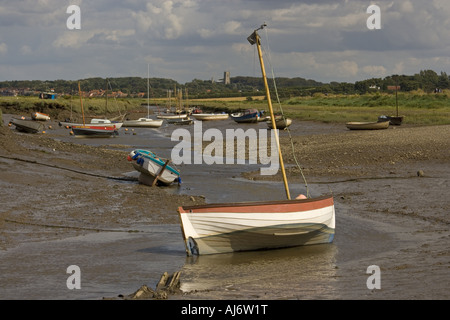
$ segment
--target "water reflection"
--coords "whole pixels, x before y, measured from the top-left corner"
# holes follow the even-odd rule
[[[339,296],[335,286],[336,278],[336,262],[337,246],[333,244],[324,244],[275,250],[247,252],[189,257],[182,269],[182,280],[181,289],[187,293],[186,297],[216,299],[312,299],[319,298],[332,299]]]

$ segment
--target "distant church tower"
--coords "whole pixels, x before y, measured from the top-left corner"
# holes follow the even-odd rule
[[[231,83],[230,78],[230,73],[229,71],[225,71],[224,74],[223,83],[226,85]]]

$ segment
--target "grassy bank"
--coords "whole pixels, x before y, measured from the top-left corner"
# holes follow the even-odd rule
[[[394,93],[386,94],[376,93],[363,95],[332,95],[316,94],[312,97],[295,97],[282,100],[281,107],[286,115],[294,119],[341,123],[349,121],[376,121],[380,115],[396,115],[396,99]],[[450,124],[450,92],[435,94],[428,94],[418,91],[398,94],[398,105],[399,115],[403,115],[405,123],[416,125],[433,125]],[[55,100],[43,100],[36,97],[0,97],[0,107],[4,113],[20,114],[29,116],[33,112],[38,111],[47,113],[54,119],[63,119],[69,116],[71,112],[76,115],[81,115],[81,106],[79,97],[67,98],[59,98]],[[141,105],[147,103],[147,99],[108,99],[107,107],[105,98],[83,98],[83,107],[86,115],[97,116],[106,115],[110,117],[138,110],[143,111]],[[255,97],[247,98],[236,98],[193,99],[183,103],[191,106],[199,106],[207,112],[216,111],[222,111],[233,112],[240,109],[255,108],[268,111],[267,103],[263,97]],[[166,103],[165,99],[150,100],[150,105],[159,105],[164,107]],[[280,105],[274,101],[273,106],[276,113],[280,113]]]
[[[0,97],[0,108],[6,113],[18,114],[28,116],[34,112],[43,112],[49,114],[51,118],[61,120],[67,117],[72,113],[75,115],[81,115],[81,103],[79,97],[59,98],[54,100],[40,99],[37,97]],[[109,99],[107,104],[105,98],[83,98],[83,107],[85,115],[92,116],[115,116],[139,109],[143,100],[139,99]]]
[[[274,102],[273,107],[275,112],[280,112],[280,107],[287,116],[295,119],[342,123],[350,121],[376,121],[380,115],[396,115],[396,99],[394,94],[339,95],[331,95],[317,94],[312,97],[296,97],[282,100],[280,105]],[[426,94],[422,92],[398,93],[398,112],[405,117],[405,123],[417,125],[433,125],[450,124],[450,91],[438,94]],[[260,100],[242,98],[240,101],[236,100],[221,99],[207,100],[203,99],[201,103],[217,109],[223,108],[231,112],[238,109],[253,108],[268,110],[266,100]]]

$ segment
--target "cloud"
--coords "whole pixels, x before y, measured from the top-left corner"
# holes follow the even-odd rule
[[[89,73],[98,76],[142,76],[142,66],[150,62],[153,77],[170,77],[180,82],[221,77],[224,70],[230,70],[232,76],[255,75],[255,49],[245,39],[264,22],[269,26],[260,32],[265,50],[270,51],[277,76],[310,78],[320,81],[355,81],[370,77],[381,77],[395,73],[414,73],[427,68],[450,72],[448,53],[450,48],[450,3],[446,0],[432,0],[428,1],[410,0],[401,1],[381,0],[377,2],[381,9],[381,30],[368,30],[366,26],[368,1],[362,0],[319,1],[309,0],[231,0],[227,1],[207,0],[157,0],[147,1],[135,0],[113,1],[107,0],[62,2],[55,0],[0,1],[0,27],[8,32],[0,33],[0,69],[9,71],[0,75],[15,78],[24,76],[37,80],[44,76],[49,79],[80,78]],[[81,30],[67,30],[67,6],[72,4],[80,5],[81,12]]]
[[[31,47],[27,45],[23,45],[20,49],[20,53],[23,55],[31,55],[32,53],[32,49]]]
[[[386,76],[387,74],[387,70],[384,66],[376,65],[367,65],[362,68],[362,70],[368,77],[381,78]]]
[[[194,6],[194,1],[153,1],[148,3],[147,4],[145,10],[140,10],[136,12],[132,12],[132,16],[135,21],[136,28],[140,35],[147,35],[158,38],[167,39],[176,39],[184,33],[185,14],[184,10],[188,10]]]
[[[0,43],[0,54],[6,54],[8,50],[8,45],[7,47],[6,43]]]

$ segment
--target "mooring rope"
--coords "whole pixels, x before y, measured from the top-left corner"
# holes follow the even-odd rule
[[[280,101],[276,83],[274,72],[274,70],[271,63],[271,59],[269,43],[268,38],[267,28],[265,28],[266,41],[267,45],[267,51],[268,61],[272,76],[275,93],[278,105],[284,122],[287,123],[286,120],[282,106]],[[306,194],[307,198],[310,198],[309,188],[307,183],[306,178],[296,156],[295,149],[292,136],[290,130],[288,126],[287,125],[285,129],[288,133],[292,150],[293,158],[299,170],[305,184],[306,191],[307,195]]]
[[[37,165],[49,167],[55,169],[63,170],[75,173],[94,177],[110,179],[115,180],[129,181],[133,181],[137,180],[135,178],[127,177],[122,177],[108,176],[99,174],[91,173],[74,169],[72,169],[55,165],[44,163],[39,162],[35,160],[30,160],[16,157],[12,157],[0,155],[0,158],[16,161],[24,162]]]

